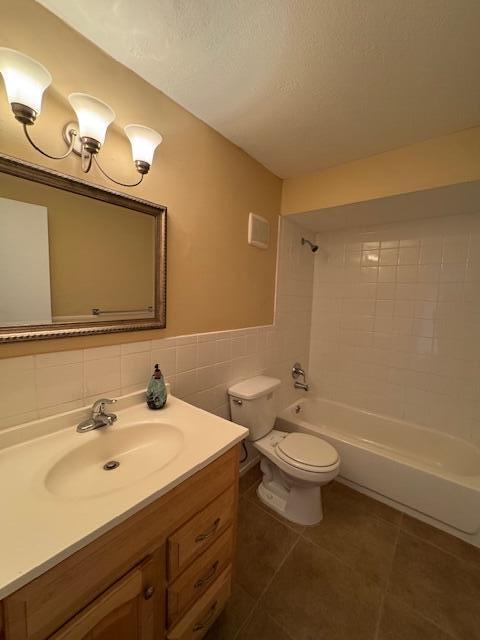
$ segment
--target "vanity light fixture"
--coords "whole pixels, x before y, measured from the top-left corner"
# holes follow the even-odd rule
[[[163,139],[161,135],[153,129],[137,124],[129,124],[124,127],[124,130],[131,143],[133,160],[138,171],[143,174],[147,173],[152,162],[154,153],[157,146],[161,143]]]
[[[77,118],[77,122],[68,123],[64,129],[64,138],[68,146],[67,150],[63,155],[55,156],[43,151],[32,139],[28,128],[33,125],[41,111],[42,100],[44,92],[52,82],[52,76],[44,66],[23,53],[0,46],[0,73],[4,81],[8,100],[15,118],[22,124],[25,135],[30,144],[43,155],[52,159],[64,159],[73,152],[81,156],[82,170],[88,174],[93,162],[105,177],[121,186],[132,187],[140,184],[150,168],[156,147],[162,142],[162,136],[154,130],[142,125],[132,124],[125,126],[124,130],[131,143],[133,160],[140,177],[135,183],[125,183],[115,180],[104,171],[98,162],[97,156],[105,139],[106,131],[115,118],[115,114],[111,108],[99,99],[84,93],[71,93],[68,98]]]

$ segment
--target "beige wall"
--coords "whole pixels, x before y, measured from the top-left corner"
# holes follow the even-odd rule
[[[480,126],[373,156],[318,172],[285,180],[283,185],[282,202],[282,215],[286,215],[410,192],[480,179]]]
[[[126,181],[135,177],[128,141],[121,130],[128,122],[139,122],[158,130],[165,136],[151,171],[141,187],[124,191],[168,206],[168,283],[167,330],[157,332],[137,332],[128,335],[132,340],[266,324],[273,320],[277,218],[280,208],[281,181],[249,156],[129,70],[117,63],[31,0],[3,0],[0,25],[0,42],[34,57],[44,64],[53,75],[54,83],[46,93],[42,113],[32,132],[36,141],[52,153],[60,153],[65,149],[60,135],[63,125],[73,118],[66,97],[72,91],[88,92],[109,103],[117,114],[116,122],[109,130],[101,158],[106,170]],[[2,84],[0,88],[0,139],[2,152],[84,178],[76,156],[57,163],[43,158],[26,144],[20,126],[11,115]],[[125,342],[125,333],[117,335],[0,345],[0,357]],[[266,252],[247,246],[247,223],[249,210],[269,218],[272,226],[271,245]],[[111,186],[93,169],[88,179],[97,184]]]

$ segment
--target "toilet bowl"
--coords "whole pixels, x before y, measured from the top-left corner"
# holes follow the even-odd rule
[[[228,389],[232,419],[236,423],[241,424],[249,429],[249,439],[261,455],[261,468],[263,479],[257,490],[258,497],[262,502],[287,519],[302,525],[314,525],[322,520],[321,487],[331,481],[338,475],[341,460],[336,450],[328,443],[316,436],[300,433],[288,433],[273,429],[276,416],[274,398],[274,392],[280,385],[280,380],[264,376],[257,376],[233,385]]]
[[[253,443],[262,455],[261,468],[264,478],[256,491],[260,499],[278,513],[289,520],[304,525],[314,525],[321,521],[323,516],[321,497],[321,487],[331,481],[338,475],[340,463],[338,453],[330,444],[315,436],[297,433],[289,433],[273,430],[268,435]]]

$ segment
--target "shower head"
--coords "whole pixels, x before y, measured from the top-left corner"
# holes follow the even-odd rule
[[[301,241],[302,245],[308,244],[309,245],[312,252],[314,253],[318,251],[319,247],[318,245],[314,244],[309,240],[302,237]]]

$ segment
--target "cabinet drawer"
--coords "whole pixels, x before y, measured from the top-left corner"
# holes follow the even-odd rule
[[[233,522],[235,510],[235,503],[236,495],[234,486],[232,486],[191,519],[168,538],[168,573],[170,581],[177,576],[194,558],[211,544],[227,526]]]
[[[184,613],[189,606],[205,593],[215,580],[232,561],[234,532],[230,526],[223,534],[181,574],[175,580],[168,589],[167,601],[168,605],[168,624],[169,628]]]
[[[201,640],[221,612],[231,594],[231,568],[229,567],[214,583],[185,615],[173,628],[167,635],[167,640]]]

